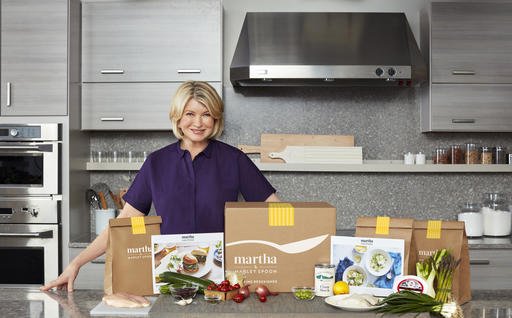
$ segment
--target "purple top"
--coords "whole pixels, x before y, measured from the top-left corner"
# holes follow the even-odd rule
[[[162,217],[161,234],[201,233],[208,232],[224,232],[224,206],[227,201],[238,201],[238,194],[241,193],[246,201],[263,201],[276,191],[246,154],[238,149],[219,141],[210,140],[208,146],[192,160],[189,151],[181,149],[178,142],[169,145],[154,152],[149,155],[123,199],[139,211],[148,214],[152,202],[155,206],[156,214]]]

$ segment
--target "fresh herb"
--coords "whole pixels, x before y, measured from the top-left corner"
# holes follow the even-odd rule
[[[179,256],[175,255],[171,255],[169,258],[169,262],[167,267],[168,267],[169,270],[176,270],[178,269],[180,264],[182,260]]]
[[[462,309],[455,302],[445,303],[441,302],[428,295],[405,290],[397,293],[392,294],[383,299],[380,303],[385,305],[377,309],[377,312],[384,313],[402,314],[405,313],[415,313],[428,312],[441,315],[447,318],[462,318],[463,314]]]

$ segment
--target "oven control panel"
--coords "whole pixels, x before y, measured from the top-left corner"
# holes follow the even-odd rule
[[[7,218],[11,218],[20,214],[23,214],[28,217],[37,217],[39,213],[39,209],[34,207],[26,207],[24,208],[0,208],[0,218],[4,219]]]
[[[59,201],[48,198],[38,197],[12,198],[0,197],[0,223],[58,223],[60,207],[59,206]]]
[[[59,124],[0,124],[0,141],[59,141]]]

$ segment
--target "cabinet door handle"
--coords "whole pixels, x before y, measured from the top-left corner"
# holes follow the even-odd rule
[[[91,261],[91,263],[96,264],[105,264],[105,260],[103,259],[95,259]]]
[[[476,74],[475,71],[471,70],[452,70],[452,75],[474,75]]]
[[[103,117],[99,119],[102,121],[124,121],[124,117]]]
[[[470,265],[490,265],[490,260],[470,260]]]
[[[177,73],[180,74],[188,74],[197,73],[197,74],[201,73],[201,70],[199,69],[181,69],[177,70]]]
[[[475,119],[452,119],[452,123],[456,124],[465,123],[475,123]]]
[[[124,70],[120,69],[105,69],[100,71],[101,74],[124,74]]]
[[[9,107],[11,106],[11,83],[9,82],[7,82],[7,86],[6,99],[6,106]]]

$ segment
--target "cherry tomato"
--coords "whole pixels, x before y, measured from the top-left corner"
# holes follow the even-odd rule
[[[237,283],[233,285],[234,289],[236,289],[240,288],[240,284],[238,283]]]
[[[233,297],[233,301],[237,302],[235,303],[240,303],[244,301],[245,298],[244,297],[242,294],[238,294]]]
[[[260,297],[259,295],[259,301],[262,302],[266,302],[267,298],[265,295],[261,295]]]
[[[225,280],[223,281],[219,284],[224,285],[230,286],[228,285],[230,285],[230,281],[229,280]]]
[[[215,283],[211,283],[211,284],[207,286],[207,290],[215,290],[217,289],[217,285]]]

